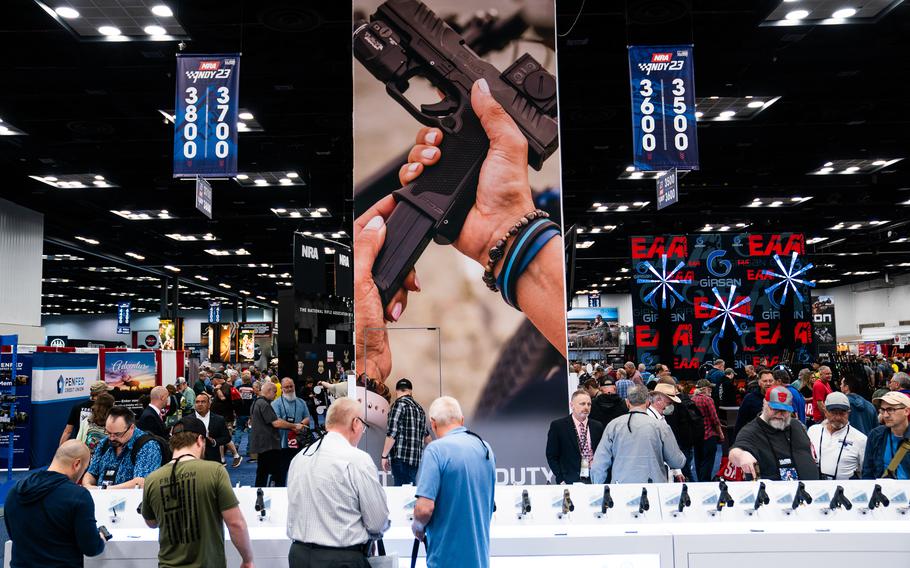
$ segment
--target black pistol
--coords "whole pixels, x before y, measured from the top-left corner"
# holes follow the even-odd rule
[[[528,163],[537,170],[558,149],[558,125],[556,119],[556,79],[528,54],[523,55],[503,73],[476,55],[465,43],[465,39],[418,0],[386,0],[370,18],[370,22],[355,22],[353,32],[353,55],[372,75],[385,84],[387,93],[424,125],[439,128],[444,132],[441,160],[414,181],[394,192],[396,207],[387,222],[385,242],[373,266],[373,276],[384,306],[389,303],[432,238],[439,244],[451,244],[459,236],[463,223],[475,200],[479,171],[488,151],[489,141],[470,104],[471,89],[476,80],[486,78],[492,95],[513,119],[528,141]],[[404,96],[410,80],[419,76],[428,79],[445,97],[442,101],[417,107]]]

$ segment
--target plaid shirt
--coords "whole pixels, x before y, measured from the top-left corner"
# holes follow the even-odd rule
[[[396,439],[390,454],[390,459],[399,459],[411,466],[418,467],[423,451],[423,439],[430,434],[426,425],[426,414],[420,405],[409,395],[405,395],[396,399],[389,411],[387,436]]]
[[[627,399],[628,395],[628,391],[634,384],[632,380],[628,379],[622,379],[616,382],[617,394],[623,399]]]
[[[722,427],[712,398],[701,393],[697,393],[692,398],[703,417],[704,421],[704,439],[706,440],[714,436],[719,436]]]

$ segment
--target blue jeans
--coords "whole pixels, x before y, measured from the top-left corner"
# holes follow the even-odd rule
[[[249,436],[247,427],[250,416],[237,416],[235,422],[235,428],[232,436],[232,440],[239,454],[240,451],[241,441],[244,436]]]
[[[391,471],[394,478],[394,486],[400,486],[408,484],[416,485],[416,479],[418,471],[418,467],[407,464],[404,460],[393,458],[391,461]]]

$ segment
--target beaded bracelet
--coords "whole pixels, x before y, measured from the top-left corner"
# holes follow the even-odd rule
[[[539,218],[548,218],[549,214],[539,209],[525,215],[511,227],[507,233],[489,250],[489,259],[485,267],[484,274],[482,280],[491,291],[495,292],[499,292],[499,290],[494,272],[495,267],[499,261],[503,258],[506,244],[520,232],[523,228],[528,226],[533,221]]]

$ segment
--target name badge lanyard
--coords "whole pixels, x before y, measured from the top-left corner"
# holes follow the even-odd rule
[[[781,465],[781,460],[777,453],[767,432],[762,428],[761,430],[768,443],[768,447],[773,455],[778,467],[779,477],[781,477],[780,473]],[[792,434],[790,435],[784,434],[787,438],[789,447],[789,458],[794,469],[798,475],[798,471],[794,457],[792,439]]]
[[[843,439],[840,443],[841,447],[838,453],[834,474],[830,479],[837,479],[837,475],[843,451],[846,444],[850,429],[851,426],[848,424],[846,432]],[[824,476],[821,469],[822,465],[823,438],[825,429],[825,425],[822,425],[819,443],[818,466],[820,476]]]

